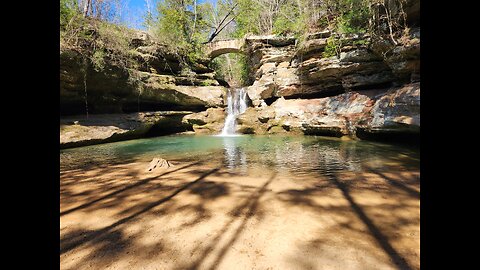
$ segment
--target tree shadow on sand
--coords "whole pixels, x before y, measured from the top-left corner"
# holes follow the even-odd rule
[[[73,206],[61,212],[61,218],[68,218],[78,213],[89,213],[104,209],[114,209],[113,220],[98,229],[88,230],[80,228],[66,230],[61,237],[60,255],[64,257],[87,247],[90,252],[80,259],[72,269],[77,269],[83,265],[92,265],[98,268],[106,268],[115,262],[130,257],[127,253],[133,250],[142,251],[131,258],[145,264],[161,257],[173,261],[168,268],[177,269],[217,269],[238,241],[252,225],[252,217],[260,220],[266,216],[265,199],[267,193],[290,209],[302,208],[320,217],[327,216],[335,221],[333,225],[315,232],[310,240],[296,244],[295,249],[322,251],[322,246],[329,245],[328,239],[331,235],[354,236],[345,240],[345,245],[351,245],[354,249],[369,252],[374,249],[382,254],[376,258],[384,263],[393,264],[398,269],[417,269],[405,250],[401,250],[395,242],[397,233],[410,226],[417,226],[419,221],[406,218],[397,213],[403,211],[413,212],[418,209],[416,203],[419,196],[419,182],[416,176],[388,173],[372,168],[365,167],[362,173],[352,173],[347,177],[339,173],[319,173],[317,178],[301,183],[301,188],[284,189],[274,192],[268,186],[278,177],[275,173],[256,186],[241,182],[215,181],[207,178],[212,175],[223,179],[239,175],[221,170],[222,166],[211,169],[198,169],[199,163],[190,163],[146,178],[126,170],[119,173],[136,181],[132,183],[127,181],[111,186],[117,179],[106,179],[98,185],[98,189],[92,188],[79,192],[72,191],[76,180],[63,183],[63,204],[71,200]],[[168,219],[177,214],[186,218],[181,219],[166,233],[173,235],[195,230],[200,223],[221,215],[209,203],[229,197],[239,198],[238,204],[226,213],[226,220],[216,229],[209,230],[213,235],[204,240],[200,238],[192,242],[191,258],[186,261],[182,260],[185,252],[180,245],[156,235],[145,233],[150,214],[155,219]],[[298,254],[288,259],[298,269],[322,269],[316,262]],[[381,198],[392,198],[397,201],[388,200],[367,204],[358,197],[359,191]],[[333,194],[340,204],[319,203],[319,198],[329,198]],[[370,242],[356,243],[358,235],[367,236]],[[147,237],[151,240],[147,245],[134,239]],[[111,168],[106,167],[99,170],[99,174],[108,174]],[[167,221],[158,222],[159,227],[169,225]],[[182,201],[185,195],[195,199]],[[136,226],[141,226],[140,232],[131,229]],[[74,205],[79,199],[82,203]]]
[[[274,173],[264,184],[253,191],[250,196],[245,199],[244,202],[229,212],[230,218],[228,222],[224,225],[222,229],[218,230],[212,240],[211,240],[206,244],[201,244],[194,248],[194,250],[201,250],[197,255],[193,262],[186,265],[181,265],[174,268],[177,269],[207,269],[212,270],[217,269],[219,265],[230,249],[237,240],[244,230],[247,223],[254,216],[261,218],[262,214],[259,210],[261,197],[268,191],[267,187],[275,178],[276,174]],[[226,243],[219,246],[221,240],[225,241],[224,237],[229,230],[234,227],[239,218],[241,220],[239,225],[234,230],[234,232],[228,235]]]
[[[136,183],[119,188],[114,191],[89,201],[80,205],[61,212],[60,213],[60,217],[68,214],[91,206],[97,203],[111,198],[127,191],[137,188],[161,177],[192,166],[200,164],[202,162],[195,162],[195,163],[182,166],[172,170],[167,171],[161,174],[138,181]],[[116,186],[107,189],[103,189],[103,192],[108,191],[115,188]],[[91,194],[93,191],[87,191],[86,194]],[[72,194],[68,194],[71,196],[76,196]],[[100,171],[99,174],[103,174]]]
[[[170,200],[177,195],[185,190],[189,188],[193,185],[203,180],[203,179],[219,170],[219,168],[215,168],[204,173],[199,177],[195,180],[187,183],[182,186],[174,191],[169,195],[159,200],[153,202],[146,205],[140,210],[111,224],[111,225],[105,227],[97,230],[86,232],[81,232],[81,234],[78,232],[69,234],[65,236],[61,239],[60,254],[63,254],[89,242],[93,240],[95,242],[104,241],[101,239],[111,239],[113,234],[119,235],[117,231],[116,233],[116,228],[119,226],[134,220],[143,214],[157,207]]]
[[[325,261],[338,262],[337,254],[328,254],[329,250],[325,248],[335,242],[331,236],[339,237],[341,235],[368,235],[386,255],[390,262],[394,264],[396,269],[417,269],[406,258],[406,250],[398,251],[390,241],[398,236],[398,231],[409,226],[418,226],[419,220],[406,219],[396,213],[400,211],[417,209],[409,202],[419,198],[419,192],[398,180],[387,178],[380,172],[376,172],[377,177],[370,181],[371,176],[367,174],[356,175],[348,179],[341,177],[334,173],[322,174],[322,179],[312,186],[301,189],[290,189],[278,193],[279,199],[291,206],[302,207],[314,211],[321,216],[325,215],[335,220],[335,224],[319,231],[317,235],[311,240],[301,244],[298,248],[303,251],[316,250],[321,253]],[[352,194],[352,191],[359,192],[375,192],[377,196],[388,196],[392,198],[406,198],[395,203],[377,203],[373,206],[360,204]],[[315,263],[299,254],[289,258],[290,262],[301,269],[317,269]],[[331,194],[340,192],[341,196],[348,204],[332,205],[317,202],[318,198],[331,195]],[[354,238],[342,240],[341,245],[352,247],[359,251],[370,253],[371,248],[367,243],[359,242]],[[359,226],[359,220],[363,226]],[[376,258],[381,261],[384,259]]]

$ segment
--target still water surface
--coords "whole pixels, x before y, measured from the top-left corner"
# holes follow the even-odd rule
[[[231,137],[190,135],[174,135],[112,143],[60,150],[60,167],[61,171],[81,168],[87,166],[96,166],[137,161],[148,163],[152,158],[157,156],[174,161],[200,161],[221,165],[227,170],[239,173],[246,172],[249,168],[263,169],[267,171],[286,172],[299,175],[311,173],[329,174],[348,171],[355,172],[360,172],[364,171],[365,166],[379,170],[387,170],[393,166],[397,170],[419,170],[420,156],[418,147],[412,147],[365,141],[344,141],[334,138],[311,136],[269,136],[247,135]]]

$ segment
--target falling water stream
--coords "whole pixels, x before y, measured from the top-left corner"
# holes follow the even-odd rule
[[[245,88],[240,88],[236,89],[232,88],[227,90],[227,115],[224,126],[220,135],[223,136],[227,136],[236,135],[236,120],[239,115],[245,112],[247,105],[246,100],[247,93]]]

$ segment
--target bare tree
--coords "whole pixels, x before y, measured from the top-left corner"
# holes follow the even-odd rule
[[[147,11],[147,15],[146,19],[147,23],[146,22],[147,30],[150,31],[151,29],[151,21],[150,21],[152,18],[152,12],[150,0],[145,0]]]
[[[198,1],[194,0],[194,20],[192,30],[190,35],[189,38],[191,40],[195,31],[197,18],[197,2]]]
[[[83,17],[86,17],[87,16],[89,11],[91,8],[91,0],[85,0],[84,3],[83,13]]]
[[[235,9],[238,5],[238,3],[236,3],[223,18],[220,22],[221,23],[217,24],[214,28],[215,28],[214,32],[210,35],[209,40],[203,43],[204,44],[211,42],[227,25],[235,19],[237,15],[234,12]],[[231,14],[233,16],[228,22],[224,23],[226,20]]]

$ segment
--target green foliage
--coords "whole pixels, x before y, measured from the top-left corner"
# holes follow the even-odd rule
[[[300,12],[300,7],[292,1],[291,3],[287,1],[284,5],[281,6],[279,13],[275,20],[273,27],[273,33],[278,35],[282,35],[297,34],[303,31],[304,25],[305,25],[305,21],[303,16]]]
[[[362,33],[370,32],[380,35],[392,35],[392,31],[398,34],[404,29],[405,13],[401,10],[406,5],[404,0],[321,0],[233,0],[239,4],[237,12],[238,16],[235,20],[235,37],[242,37],[246,34],[272,34],[301,36],[303,34],[323,30],[327,28],[341,34]]]
[[[241,38],[248,34],[263,34],[260,25],[259,21],[261,12],[262,12],[262,8],[257,1],[249,0],[237,0],[236,3],[238,3],[238,14],[235,20],[236,27],[232,37]]]
[[[173,51],[181,55],[186,56],[185,62],[195,63],[197,59],[202,57],[202,48],[201,43],[207,40],[209,27],[206,19],[213,8],[210,3],[195,4],[194,0],[165,0],[158,3],[157,7],[159,16],[156,20],[148,14],[148,24],[156,38],[166,45]]]
[[[368,45],[369,41],[365,39],[359,39],[361,40],[357,40],[353,41],[353,45]]]
[[[311,0],[235,0],[239,4],[238,11],[239,15],[235,20],[236,26],[235,37],[243,37],[246,33],[255,34],[265,34],[294,35],[299,36],[307,32],[322,30],[329,27],[334,29],[341,33],[355,33],[367,31],[369,24],[370,8],[371,2],[376,0],[323,0],[325,1]]]
[[[95,70],[99,71],[104,69],[105,65],[105,61],[106,55],[105,51],[100,49],[101,50],[95,50],[91,58],[91,61],[95,69]]]
[[[201,86],[209,86],[213,85],[215,81],[211,80],[205,80],[201,82],[200,85]]]
[[[137,63],[133,60],[132,53],[130,49],[130,40],[133,35],[133,31],[125,27],[120,26],[100,21],[95,23],[94,34],[91,38],[93,49],[93,53],[90,58],[93,65],[97,70],[102,70],[105,66],[105,62],[107,61],[111,64],[124,68],[131,67],[129,68],[135,67]]]
[[[67,25],[72,18],[72,17],[78,13],[78,8],[76,4],[76,0],[60,0],[60,27],[63,28]]]
[[[264,35],[274,34],[281,35],[294,35],[300,40],[311,32],[327,29],[340,34],[362,33],[369,32],[379,36],[388,34],[390,39],[400,38],[391,32],[403,30],[401,23],[404,13],[399,8],[405,0],[293,0],[217,0],[216,6],[207,1],[199,4],[197,0],[159,0],[155,12],[144,15],[145,24],[154,38],[166,45],[167,49],[177,54],[187,69],[189,64],[203,63],[202,43],[208,40],[214,29],[235,4],[236,8],[227,20],[234,19],[218,36],[218,38],[242,38],[247,34]],[[135,68],[134,52],[129,46],[132,30],[96,19],[84,18],[79,10],[77,0],[60,0],[60,38],[61,48],[69,47],[83,54],[99,70],[103,69],[107,63],[116,65],[123,68]],[[234,54],[216,58],[212,64],[220,77],[234,84],[240,85],[248,83],[249,73],[248,59],[242,55]],[[342,40],[331,37],[328,41],[322,56],[329,57],[339,54]],[[354,41],[354,45],[365,45],[366,40]],[[106,12],[101,18],[105,20],[109,18]]]
[[[339,2],[341,2],[342,8],[340,9],[341,15],[337,19],[336,23],[336,27],[339,33],[343,33],[347,34],[352,33],[364,33],[367,31],[369,22],[368,19],[370,15],[368,6],[370,1],[360,0],[343,0]]]
[[[239,73],[240,76],[239,79],[241,85],[247,85],[251,83],[249,80],[250,80],[249,76],[250,70],[250,66],[248,62],[248,58],[245,56],[240,54],[238,62],[240,72]]]
[[[188,16],[187,12],[182,4],[183,1],[175,0],[166,0],[163,2],[159,2],[158,8],[160,16],[158,23],[157,35],[160,39],[168,44],[174,44],[180,48],[184,48],[188,47],[188,40],[189,34],[187,30],[188,26]]]
[[[245,55],[239,54],[235,54],[232,53],[228,54],[222,55],[214,59],[210,65],[216,72],[217,78],[221,79],[228,82],[232,86],[243,86],[249,84],[249,70],[248,59]]]
[[[130,40],[134,34],[133,31],[125,27],[105,22],[90,18],[84,18],[79,14],[75,14],[70,20],[68,24],[60,32],[60,48],[74,50],[82,55],[85,59],[89,61],[97,71],[103,70],[107,62],[111,65],[117,66],[121,68],[135,68],[137,63],[134,59],[132,51],[130,47]]]
[[[332,57],[333,56],[338,55],[339,50],[339,46],[337,43],[336,39],[332,36],[327,39],[327,44],[324,49],[324,52],[322,52],[322,56],[326,58],[328,57]]]

